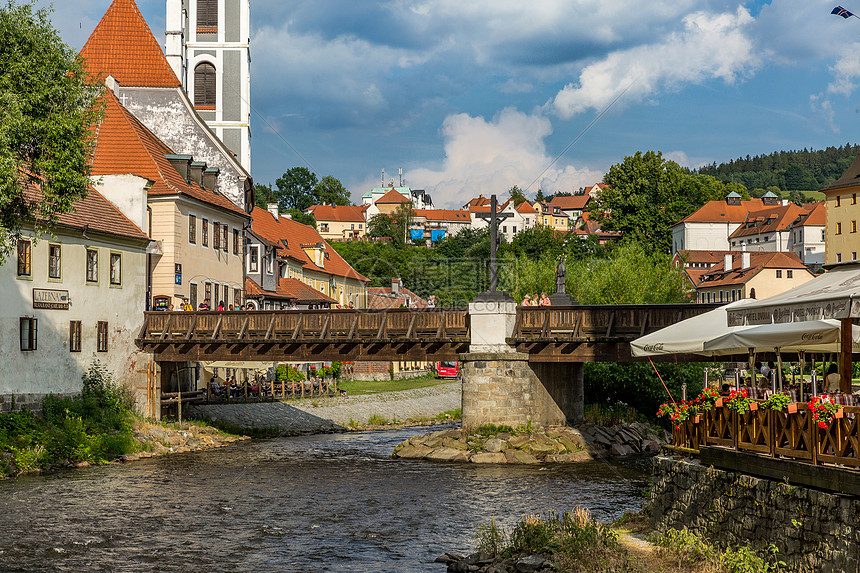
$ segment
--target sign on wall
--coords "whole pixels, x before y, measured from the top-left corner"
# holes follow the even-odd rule
[[[33,309],[69,310],[69,290],[43,289],[33,288]]]
[[[175,264],[175,284],[177,285],[181,285],[182,283],[182,265],[180,264]]]

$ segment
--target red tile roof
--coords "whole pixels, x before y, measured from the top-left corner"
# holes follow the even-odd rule
[[[816,203],[804,204],[803,207],[808,210],[808,214],[799,221],[799,226],[825,226],[825,213],[826,211],[824,202],[818,202]]]
[[[416,217],[423,217],[429,221],[438,221],[457,222],[470,223],[471,219],[469,211],[465,210],[437,209],[414,209],[413,212]]]
[[[71,212],[60,214],[57,219],[57,225],[62,227],[96,233],[101,233],[148,241],[149,237],[112,204],[94,189],[90,187],[86,196],[75,203]],[[40,202],[43,198],[39,184],[34,182],[26,182],[22,193],[28,202]]]
[[[744,222],[749,212],[760,210],[764,207],[762,199],[752,199],[747,201],[740,201],[740,205],[730,205],[725,201],[710,201],[693,213],[682,220],[681,222],[727,222],[740,223]]]
[[[411,201],[393,188],[386,193],[378,200],[377,199],[376,204],[397,204],[408,203]]]
[[[278,256],[288,257],[301,262],[304,268],[366,282],[370,281],[353,269],[319,234],[314,228],[284,217],[277,219],[268,211],[255,206],[252,213],[252,231],[264,240],[278,247]],[[317,266],[302,249],[302,245],[315,245],[322,242],[324,249],[324,253],[328,256],[322,268]]]
[[[551,206],[564,210],[583,210],[592,198],[587,194],[582,195],[564,196],[559,197],[559,196],[554,197],[550,203]]]
[[[710,266],[724,261],[725,254],[736,255],[739,251],[721,250],[714,251],[700,250],[678,250],[674,255],[684,262],[685,266],[690,265],[706,264]]]
[[[185,195],[223,210],[245,217],[246,213],[221,194],[209,190],[194,182],[187,182],[176,170],[165,156],[174,152],[169,148],[122,106],[112,91],[106,89],[102,98],[105,103],[104,115],[96,131],[96,146],[93,159],[92,175],[134,174],[154,181],[148,192],[149,196]]]
[[[786,205],[768,206],[758,210],[750,211],[744,223],[729,236],[732,238],[774,232],[786,229],[801,216],[806,214],[806,210],[792,203]]]
[[[427,308],[427,301],[401,285],[398,295],[393,294],[390,286],[388,287],[372,287],[367,289],[368,309],[399,308],[403,306],[408,306],[414,302],[416,308]]]
[[[262,289],[256,282],[251,279],[246,277],[245,282],[245,290],[246,296],[253,297],[262,297],[275,298],[293,301],[303,304],[334,303],[338,301],[314,289],[297,279],[293,278],[280,278],[278,283],[277,290],[273,292]]]
[[[341,206],[319,205],[313,205],[305,211],[314,216],[317,221],[352,222],[365,222],[364,212],[367,206]]]
[[[92,33],[81,51],[80,56],[86,60],[85,65],[86,69],[102,81],[108,75],[113,76],[121,86],[146,87],[182,87],[180,83],[166,59],[150,29],[133,0],[114,0]]]
[[[708,288],[721,286],[738,285],[744,284],[763,270],[767,268],[784,269],[797,269],[807,272],[810,276],[812,275],[796,254],[792,252],[749,252],[750,258],[750,266],[741,270],[743,252],[735,252],[732,261],[732,270],[725,272],[724,260],[709,268],[696,288]]]
[[[537,212],[534,208],[528,201],[524,201],[514,209],[518,212],[522,214],[537,214]]]
[[[487,205],[490,205],[492,199],[486,198],[481,195],[481,196],[472,199],[467,203],[464,206],[465,209],[471,209],[471,207]]]
[[[491,213],[491,202],[488,200],[485,204],[475,205],[470,205],[468,209],[471,213]],[[500,212],[505,209],[512,200],[508,198],[508,200],[502,203],[497,203],[497,212]]]

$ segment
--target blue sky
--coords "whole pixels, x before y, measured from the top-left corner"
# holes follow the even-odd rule
[[[306,164],[274,132],[286,139],[320,176],[333,175],[343,181],[357,201],[370,186],[378,185],[383,167],[388,182],[402,166],[406,185],[429,190],[437,206],[458,207],[479,193],[503,195],[514,184],[533,192],[573,191],[598,182],[609,167],[638,150],[656,150],[689,167],[749,155],[860,142],[860,18],[845,19],[829,14],[837,1],[779,0],[738,3],[726,0],[540,0],[531,3],[509,0],[316,0],[253,0],[251,4],[252,106],[252,173],[257,183],[271,182],[290,167]],[[79,50],[111,0],[64,0],[55,2],[54,23],[67,43]],[[163,46],[165,0],[137,0],[139,8]],[[841,4],[860,15],[860,0]]]

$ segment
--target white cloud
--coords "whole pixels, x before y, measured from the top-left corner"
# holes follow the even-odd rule
[[[860,77],[860,47],[860,43],[855,42],[843,48],[842,53],[838,60],[830,69],[835,76],[833,81],[827,86],[827,93],[838,94],[849,96],[856,89],[857,85],[855,82],[856,78]]]
[[[566,191],[572,192],[601,180],[604,173],[563,164],[547,169],[553,158],[547,154],[544,139],[553,132],[549,118],[541,115],[529,115],[508,107],[488,121],[483,118],[460,114],[448,116],[441,129],[445,142],[445,158],[439,169],[421,168],[409,171],[409,181],[418,181],[433,196],[436,206],[457,208],[477,194],[505,196],[512,186],[517,185],[524,188],[537,179],[536,183],[528,190],[532,194],[542,187],[545,192]]]
[[[584,68],[579,77],[578,85],[568,84],[553,98],[552,109],[563,118],[568,119],[588,109],[602,110],[621,94],[625,94],[627,101],[641,101],[665,89],[678,89],[685,84],[702,82],[709,79],[721,79],[727,83],[733,83],[738,77],[752,72],[759,62],[751,40],[743,31],[753,20],[746,8],[739,7],[736,13],[711,14],[699,12],[684,17],[684,31],[669,34],[663,41],[614,52],[602,60]]]

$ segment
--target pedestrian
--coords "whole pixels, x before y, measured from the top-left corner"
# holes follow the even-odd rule
[[[187,297],[183,297],[183,302],[180,308],[183,311],[192,311],[194,310]]]
[[[221,301],[219,301],[217,309],[219,311],[224,311],[225,309],[225,304],[223,300]]]
[[[532,306],[532,303],[530,295],[526,294],[521,304],[523,306]]]
[[[435,295],[430,295],[430,296],[427,303],[427,308],[436,308],[436,299]]]
[[[541,306],[551,306],[551,302],[546,293],[542,292],[540,297],[539,304]]]
[[[198,306],[198,310],[201,311],[209,311],[210,309],[210,300],[209,298],[205,298],[203,302],[201,302]]]

